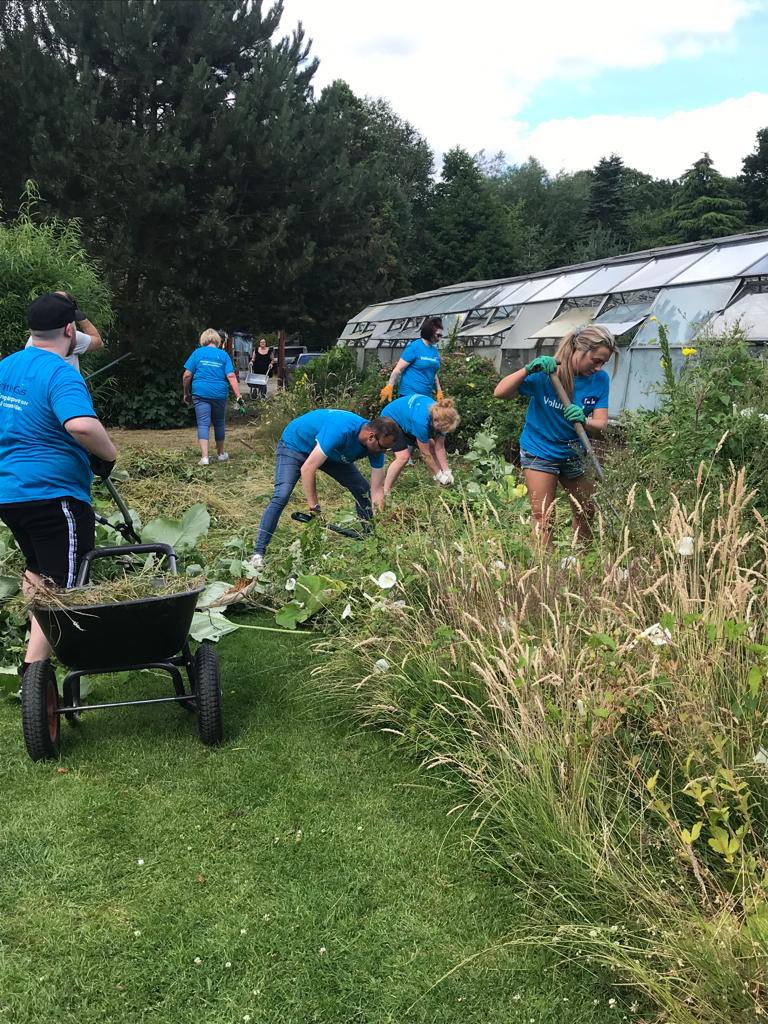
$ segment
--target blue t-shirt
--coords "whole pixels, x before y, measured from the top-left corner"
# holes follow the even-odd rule
[[[211,345],[203,345],[196,349],[185,362],[184,368],[193,374],[191,393],[196,397],[211,399],[219,399],[226,398],[228,394],[228,385],[227,376],[235,372],[232,361],[228,353],[224,350]]]
[[[428,443],[432,434],[432,428],[430,412],[436,400],[428,396],[415,394],[407,397],[401,397],[387,404],[381,411],[380,416],[392,417],[404,433],[423,443]]]
[[[411,364],[403,371],[398,384],[398,397],[405,397],[415,394],[431,396],[435,389],[435,379],[440,369],[441,361],[439,351],[420,338],[408,343],[403,352],[401,358]]]
[[[520,439],[520,447],[529,453],[551,461],[562,461],[572,458],[580,453],[581,449],[574,426],[564,418],[562,405],[555,392],[548,374],[541,372],[535,372],[523,380],[518,389],[519,394],[531,397],[527,410],[525,424]],[[609,404],[609,377],[606,371],[600,370],[589,376],[578,376],[574,378],[574,403],[582,407],[587,417],[596,409],[607,408]]]
[[[60,356],[32,346],[0,360],[0,504],[47,500],[69,496],[90,504],[92,475],[86,450],[66,431],[64,424],[74,417],[96,417],[90,395],[80,374]]]
[[[383,453],[372,453],[359,442],[358,435],[360,430],[368,421],[362,417],[351,412],[331,409],[318,409],[297,417],[286,426],[280,440],[291,449],[309,455],[318,444],[329,461],[348,463],[367,457],[372,468],[383,468],[385,461]]]

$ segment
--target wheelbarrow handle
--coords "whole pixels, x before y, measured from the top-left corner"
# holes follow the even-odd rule
[[[582,423],[577,422],[573,424],[580,441],[586,452],[595,470],[596,475],[600,481],[604,481],[604,471],[596,456],[586,431]],[[549,375],[554,389],[558,398],[562,404],[564,410],[568,405],[572,404],[557,373],[556,372]]]
[[[141,539],[134,527],[130,513],[122,497],[117,490],[111,479],[107,477],[103,481],[110,495],[115,503],[123,518],[126,529],[127,528],[126,532],[121,530],[124,534],[129,533],[131,538],[137,543],[141,543]]]
[[[175,575],[177,571],[176,555],[173,548],[169,545],[161,543],[149,543],[99,548],[87,553],[82,559],[74,586],[83,586],[88,580],[92,563],[95,559],[105,557],[117,557],[129,554],[137,554],[154,553],[163,555],[167,560],[170,572]]]

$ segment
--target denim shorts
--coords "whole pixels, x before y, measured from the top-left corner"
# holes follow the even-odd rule
[[[521,449],[520,454],[521,465],[523,469],[547,473],[568,480],[576,479],[586,473],[586,466],[582,457],[577,454],[563,460],[553,461],[545,459]]]

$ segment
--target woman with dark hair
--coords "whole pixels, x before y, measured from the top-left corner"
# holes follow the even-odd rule
[[[399,397],[406,397],[414,394],[432,396],[434,391],[438,400],[443,397],[438,376],[441,360],[437,346],[443,335],[443,325],[441,317],[433,316],[425,319],[421,325],[420,338],[409,343],[391,373],[388,382],[379,394],[383,403],[392,402],[396,384]]]
[[[526,366],[502,379],[494,391],[494,397],[506,399],[520,394],[530,398],[520,442],[520,455],[537,535],[547,546],[551,540],[551,513],[558,482],[568,494],[573,506],[573,529],[577,540],[588,534],[593,510],[591,499],[593,485],[573,423],[581,422],[589,435],[599,436],[607,425],[610,379],[603,367],[613,355],[618,360],[618,352],[614,336],[605,326],[591,325],[565,334],[554,356],[544,355],[535,358]],[[563,408],[550,378],[553,373],[557,374],[571,403]]]

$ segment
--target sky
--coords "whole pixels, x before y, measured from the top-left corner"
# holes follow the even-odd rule
[[[457,144],[472,153],[503,151],[509,164],[535,156],[552,173],[588,168],[614,151],[629,165],[658,177],[676,178],[706,150],[726,175],[739,174],[742,158],[754,149],[757,129],[768,126],[768,0],[563,0],[385,0],[285,0],[281,35],[302,23],[320,65],[314,81],[316,90],[341,77],[360,95],[386,98],[398,114],[416,127],[438,156]]]

